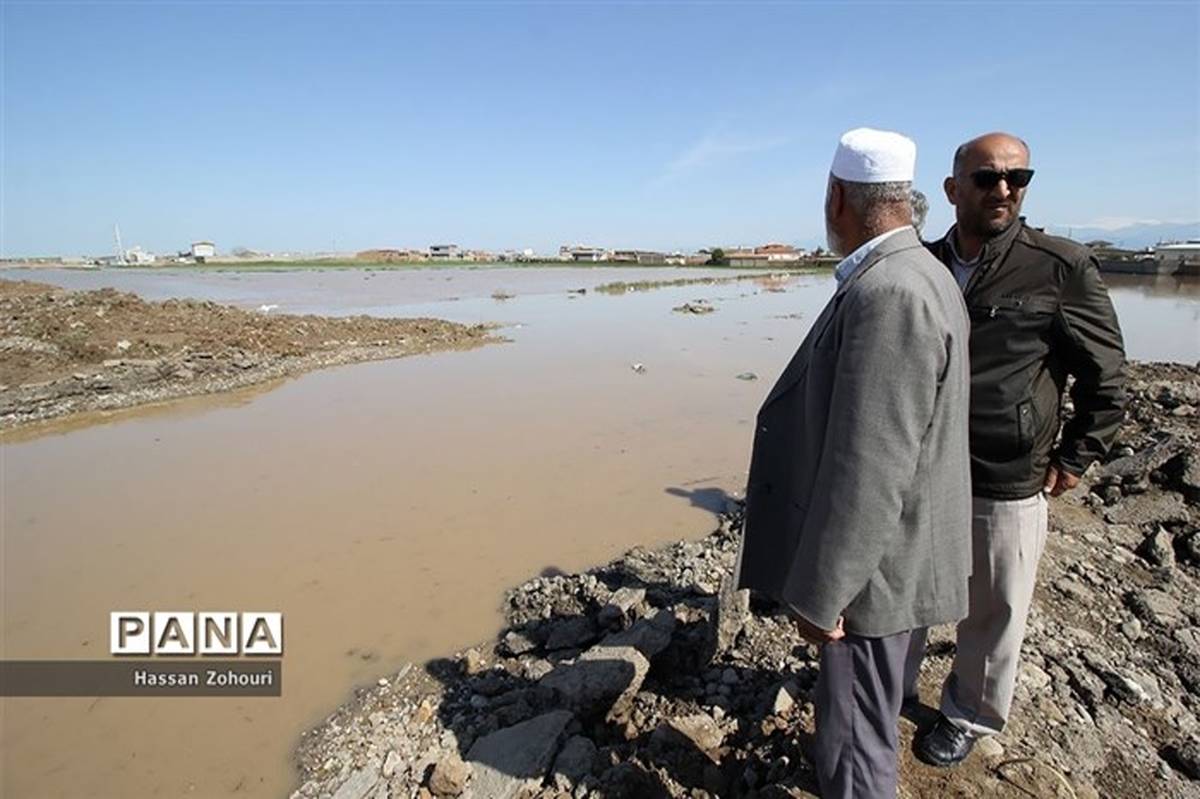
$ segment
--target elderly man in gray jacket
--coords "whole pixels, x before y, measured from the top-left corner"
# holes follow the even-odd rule
[[[805,638],[822,646],[820,671],[815,693],[816,737],[813,760],[824,797],[862,798],[895,796],[897,727],[903,692],[903,667],[911,629],[964,618],[971,561],[968,432],[968,322],[960,291],[950,273],[926,252],[911,225],[910,195],[916,146],[900,134],[859,128],[841,137],[829,179],[825,211],[830,248],[845,257],[836,270],[837,290],[769,394],[758,415],[747,493],[746,521],[737,584],[771,596],[788,608]]]

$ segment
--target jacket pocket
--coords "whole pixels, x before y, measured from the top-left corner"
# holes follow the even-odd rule
[[[1018,403],[1016,410],[1016,438],[1017,452],[1021,454],[1027,453],[1032,450],[1036,427],[1034,416],[1033,399],[1028,399]]]

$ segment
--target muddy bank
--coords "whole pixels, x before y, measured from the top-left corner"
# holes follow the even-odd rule
[[[302,738],[296,757],[301,781],[296,797],[531,796],[810,796],[816,787],[804,751],[811,729],[817,650],[801,642],[785,619],[727,588],[740,534],[741,504],[730,498],[712,535],[654,550],[636,548],[613,562],[581,574],[545,574],[509,592],[505,599],[506,626],[496,639],[442,660],[408,667],[364,689]],[[1014,717],[1003,735],[981,743],[964,766],[946,773],[921,765],[909,753],[912,732],[932,718],[932,708],[902,721],[901,796],[955,795],[1121,797],[1200,795],[1200,498],[1200,370],[1177,365],[1143,364],[1131,368],[1133,402],[1119,442],[1106,464],[1093,469],[1078,490],[1052,502],[1051,530],[1025,646]],[[920,685],[924,703],[933,707],[954,653],[953,628],[934,629]]]
[[[119,409],[181,397],[222,392],[333,365],[473,347],[501,340],[485,325],[469,326],[436,319],[392,319],[363,316],[340,318],[278,314],[268,305],[256,313],[210,302],[187,300],[145,301],[134,295],[109,289],[70,291],[27,281],[0,281],[0,430],[86,411]]]

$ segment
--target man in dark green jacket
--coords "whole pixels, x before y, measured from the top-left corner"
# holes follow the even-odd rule
[[[1028,227],[1019,212],[1033,173],[1028,145],[1015,136],[993,132],[963,144],[954,155],[953,174],[944,181],[945,194],[956,209],[956,226],[928,248],[954,275],[964,294],[971,322],[970,352],[971,368],[970,426],[973,566],[969,589],[969,616],[958,625],[956,662],[943,687],[940,720],[914,742],[915,755],[936,766],[953,766],[966,757],[978,737],[999,732],[1007,720],[1019,664],[1019,654],[1047,529],[1047,498],[1075,487],[1084,471],[1108,450],[1122,421],[1125,403],[1123,341],[1116,317],[1096,261],[1085,246]],[[906,677],[906,694],[915,699],[916,677],[925,648],[924,635],[913,634]],[[1071,418],[1062,425],[1062,398],[1069,376],[1073,377]]]

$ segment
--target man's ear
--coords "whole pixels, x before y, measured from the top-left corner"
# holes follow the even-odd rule
[[[830,220],[839,218],[843,214],[845,198],[843,186],[837,181],[831,181],[829,188],[829,197],[828,202],[829,216]]]
[[[957,202],[956,198],[957,192],[957,184],[955,179],[953,176],[945,177],[943,184],[943,188],[946,196],[951,205],[957,206]]]

